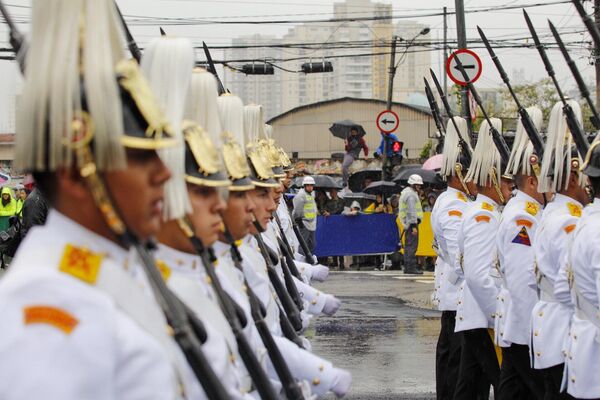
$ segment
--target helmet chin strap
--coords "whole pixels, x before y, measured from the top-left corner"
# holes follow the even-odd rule
[[[454,167],[456,174],[463,189],[470,199],[473,200],[475,196],[471,193],[466,184],[462,173],[462,166],[460,163],[456,163]]]
[[[497,172],[496,167],[491,167],[489,173],[493,186],[496,192],[499,197],[500,202],[504,205],[505,205],[507,201],[502,193],[501,189],[500,184],[497,178]]]

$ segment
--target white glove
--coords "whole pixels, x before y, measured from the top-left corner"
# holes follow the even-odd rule
[[[320,282],[324,282],[328,276],[329,274],[329,268],[320,264],[318,264],[313,266],[312,279],[313,279]]]
[[[346,370],[342,369],[334,368],[337,374],[337,381],[331,390],[334,392],[337,397],[344,397],[349,390],[350,386],[352,382],[352,376],[350,372]]]
[[[334,296],[328,294],[324,294],[322,295],[326,296],[325,304],[322,311],[324,315],[330,316],[334,315],[340,307],[341,305],[341,301]]]

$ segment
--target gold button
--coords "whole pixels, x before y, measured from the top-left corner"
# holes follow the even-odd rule
[[[463,318],[462,316],[461,316],[459,316],[459,320],[461,320],[462,322]]]
[[[571,382],[575,383],[573,382],[575,382],[575,377],[571,377]]]
[[[312,305],[316,305],[317,304],[317,300],[315,299],[314,298],[311,302]]]
[[[208,276],[206,276],[205,279],[206,283],[210,285],[212,284],[212,281],[210,277]]]
[[[537,351],[539,352],[536,352],[536,356],[539,357],[541,356],[541,352]]]
[[[576,340],[577,340],[577,335],[573,335],[573,339]]]
[[[503,336],[503,332],[500,332],[500,335]]]
[[[324,366],[322,363],[319,367],[319,371],[322,371],[320,372],[324,371]]]
[[[540,317],[544,316],[543,315],[543,312],[539,312],[538,315]]]
[[[462,304],[462,300],[461,302],[459,299],[458,304]]]
[[[534,337],[535,335],[537,337],[539,334],[540,333],[536,330],[534,333]]]
[[[174,336],[174,330],[171,326],[167,324],[166,327],[166,331],[169,336],[172,337]]]
[[[320,384],[320,380],[319,378],[314,378],[316,379],[313,379],[312,383],[315,387],[316,386]]]

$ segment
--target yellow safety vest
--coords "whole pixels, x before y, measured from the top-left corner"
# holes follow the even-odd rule
[[[316,203],[314,198],[311,194],[307,193],[305,193],[306,199],[306,201],[304,205],[303,210],[304,213],[303,218],[307,220],[312,220],[316,218],[317,214],[317,210]]]
[[[415,206],[416,210],[417,218],[422,221],[423,219],[423,212],[421,203],[418,195],[415,191],[414,193],[408,193],[404,198],[400,198],[399,210],[398,214],[401,222],[404,223],[405,219],[406,219],[407,209],[408,208],[406,199],[410,196],[416,196]]]

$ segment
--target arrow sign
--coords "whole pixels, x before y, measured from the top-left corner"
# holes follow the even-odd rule
[[[389,133],[393,132],[398,129],[399,123],[399,119],[398,115],[393,111],[389,110],[385,110],[380,112],[376,119],[376,123],[377,127],[381,132],[385,133]]]
[[[469,83],[472,83],[478,80],[482,71],[482,63],[478,55],[473,51],[466,49],[460,49],[451,54],[446,63],[446,72],[452,81],[460,85],[465,86]],[[457,56],[458,57],[469,79],[467,83],[465,80],[456,61]]]

